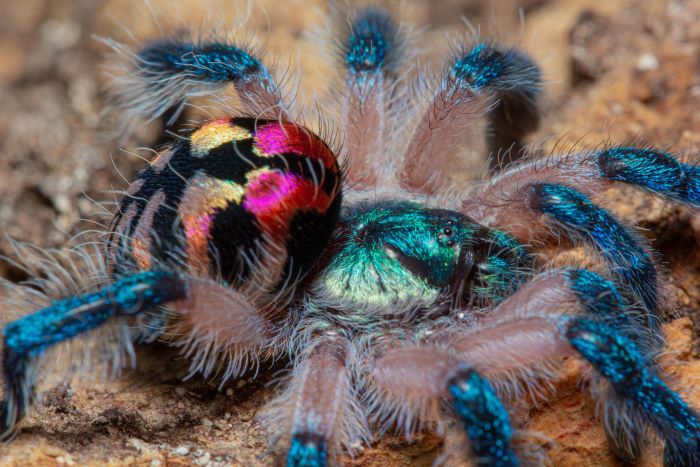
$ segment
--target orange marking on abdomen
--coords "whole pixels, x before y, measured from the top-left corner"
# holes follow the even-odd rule
[[[226,118],[213,121],[204,125],[195,131],[190,137],[191,143],[191,152],[194,157],[203,157],[207,155],[209,151],[226,143],[252,138],[252,134],[244,128],[231,124],[230,119]]]
[[[189,182],[179,206],[179,213],[182,219],[186,242],[186,254],[189,264],[196,270],[203,273],[209,272],[210,260],[208,253],[209,242],[211,238],[210,231],[214,221],[216,211],[227,207],[229,203],[240,203],[245,191],[244,187],[233,182],[220,180],[210,177],[202,173],[197,173]]]
[[[166,199],[163,190],[159,190],[148,201],[140,217],[135,230],[132,236],[132,253],[138,267],[143,270],[149,270],[152,265],[152,256],[151,251],[153,225],[153,221],[156,213]]]

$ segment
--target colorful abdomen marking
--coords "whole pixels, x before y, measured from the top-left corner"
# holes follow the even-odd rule
[[[108,249],[114,272],[120,273],[149,266],[156,269],[159,264],[183,264],[199,273],[219,276],[238,286],[256,271],[273,280],[276,288],[288,279],[294,279],[309,271],[328,242],[339,216],[341,173],[334,154],[319,137],[304,127],[292,123],[244,118],[232,118],[210,122],[195,130],[188,139],[178,141],[140,174],[113,221]]]

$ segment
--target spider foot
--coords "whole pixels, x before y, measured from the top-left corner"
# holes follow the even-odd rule
[[[3,344],[2,355],[3,377],[5,396],[0,407],[0,438],[6,439],[12,435],[16,422],[22,419],[34,396],[33,392],[37,371],[36,362],[51,346],[74,338],[97,328],[116,315],[135,315],[163,303],[185,298],[185,286],[177,276],[162,272],[141,272],[121,279],[99,291],[56,301],[47,307],[7,324],[2,331]]]
[[[327,465],[327,452],[325,440],[319,435],[311,433],[300,433],[292,437],[291,443],[287,457],[287,467],[321,467]]]
[[[653,368],[649,366],[632,341],[618,333],[612,328],[602,323],[584,318],[578,318],[571,321],[566,332],[566,336],[572,346],[607,379],[612,389],[633,416],[616,433],[624,433],[629,426],[635,432],[639,422],[644,422],[654,428],[659,437],[665,442],[664,464],[668,466],[700,466],[700,453],[698,447],[700,440],[700,416],[658,377]],[[613,434],[613,447],[623,445],[616,438]],[[634,455],[634,449],[627,449],[622,452],[627,455]],[[632,439],[627,445],[635,446],[636,440]]]
[[[640,187],[653,193],[696,207],[700,207],[700,167],[682,162],[670,154],[654,149],[630,147],[613,147],[596,154],[598,167],[602,175],[609,180],[623,182]]]
[[[463,424],[470,442],[472,452],[479,465],[506,467],[519,466],[519,461],[511,446],[512,429],[507,412],[489,382],[472,369],[463,365],[447,384],[452,400],[453,407]]]

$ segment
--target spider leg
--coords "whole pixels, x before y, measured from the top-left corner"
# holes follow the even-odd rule
[[[445,383],[460,364],[467,364],[481,376],[497,383],[503,392],[518,395],[517,390],[512,390],[503,382],[510,375],[550,358],[574,354],[573,350],[564,340],[551,338],[558,331],[555,323],[567,313],[586,314],[608,322],[644,342],[642,330],[630,318],[623,299],[611,282],[590,271],[578,269],[561,269],[539,275],[521,287],[516,294],[505,300],[492,312],[479,318],[478,325],[471,328],[451,327],[431,333],[426,345],[391,350],[377,358],[372,372],[373,380],[378,391],[373,392],[371,403],[385,427],[398,424],[409,435],[424,423],[439,420],[439,398],[446,396]],[[487,451],[498,448],[487,443],[478,446],[469,434],[474,454],[486,463],[498,461]],[[464,423],[471,422],[473,433],[482,433],[474,415],[459,414]],[[494,397],[485,388],[477,407],[490,407],[483,401],[488,400],[495,404]],[[503,425],[505,432],[497,434],[503,442],[511,436],[510,428]],[[492,406],[492,418],[503,420],[505,416]],[[448,390],[454,399],[458,384],[449,383]],[[527,382],[537,376],[530,370],[522,374]],[[629,430],[622,434],[613,431],[610,435],[615,441],[627,434]],[[463,402],[453,399],[453,405],[458,406]],[[475,378],[468,373],[462,377],[468,379]],[[481,422],[491,424],[487,416]]]
[[[501,304],[473,328],[449,330],[432,338],[430,342],[451,350],[461,361],[468,362],[494,383],[504,380],[510,372],[519,372],[548,360],[577,352],[593,366],[611,385],[605,397],[606,434],[614,451],[629,462],[638,461],[645,426],[651,426],[666,444],[666,465],[695,465],[699,462],[700,416],[659,378],[655,365],[644,348],[635,343],[629,322],[622,318],[621,302],[613,284],[588,271],[570,269],[553,272],[534,279]],[[579,313],[571,316],[567,297],[578,297]]]
[[[512,429],[507,412],[489,382],[475,370],[451,353],[434,348],[417,347],[401,347],[389,350],[375,360],[371,373],[375,387],[370,406],[386,427],[393,424],[403,427],[408,437],[425,422],[435,422],[439,416],[439,400],[450,397],[452,408],[463,424],[469,440],[471,453],[480,465],[517,466],[519,461],[511,445]]]
[[[466,365],[471,365],[489,380],[498,382],[499,372],[516,371],[525,365],[578,352],[608,381],[617,398],[614,402],[625,406],[617,408],[631,418],[626,426],[637,436],[643,431],[636,423],[650,424],[665,443],[665,466],[695,466],[699,463],[700,419],[697,413],[660,379],[632,342],[607,324],[587,318],[557,315],[523,318],[505,321],[489,329],[479,328],[454,341],[456,347],[439,349],[423,346],[406,347],[389,350],[375,361],[371,376],[378,390],[375,394],[375,403],[385,420],[404,422],[411,417],[426,415],[419,410],[429,400],[436,401],[450,393],[454,410],[465,424],[473,454],[486,465],[518,465],[510,443],[512,432],[507,416],[491,387],[480,382],[481,376],[469,383],[475,373],[459,371]],[[488,342],[481,338],[488,335]],[[627,446],[625,452],[633,452]]]
[[[458,371],[448,382],[448,388],[452,401],[453,408],[461,420],[470,442],[472,452],[480,463],[497,466],[518,466],[519,462],[510,445],[512,430],[508,414],[489,382],[473,369],[461,364]]]
[[[0,407],[0,438],[10,436],[15,424],[22,418],[33,398],[33,388],[37,374],[36,362],[50,347],[96,329],[112,318],[134,316],[148,312],[159,305],[167,306],[167,313],[179,318],[168,323],[168,331],[183,338],[179,342],[183,355],[191,360],[190,374],[201,372],[207,377],[220,370],[222,381],[239,375],[247,369],[256,365],[260,355],[274,356],[275,351],[265,347],[274,337],[275,327],[268,319],[264,308],[257,309],[245,295],[217,282],[193,276],[182,276],[167,272],[148,271],[125,276],[112,284],[94,292],[52,302],[49,306],[7,324],[3,330],[3,375],[5,396]],[[151,329],[141,329],[153,337],[158,337]]]
[[[480,154],[490,151],[496,154],[502,149],[517,153],[521,146],[521,139],[536,128],[539,122],[538,101],[540,94],[540,71],[529,57],[513,49],[503,49],[481,43],[456,55],[445,72],[427,110],[420,119],[407,147],[401,179],[411,189],[433,192],[438,190],[451,168],[450,162],[458,149],[466,144],[477,145],[484,137],[485,128],[480,124],[485,116],[492,131],[487,141],[490,147],[478,149]]]
[[[557,224],[564,227],[567,232],[596,246],[607,260],[616,268],[650,310],[654,312],[658,304],[657,273],[646,241],[618,221],[609,213],[591,202],[590,197],[619,182],[700,209],[700,167],[681,162],[670,154],[658,150],[628,147],[614,147],[590,153],[576,154],[559,158],[540,160],[514,167],[481,188],[473,197],[463,202],[463,212],[486,225],[496,225],[526,242],[538,228]]]
[[[593,196],[613,186],[615,182],[622,182],[630,186],[695,207],[700,207],[700,167],[681,161],[669,153],[657,149],[629,147],[612,147],[603,150],[534,160],[528,163],[518,164],[485,184],[476,193],[463,203],[465,211],[477,220],[492,219],[499,224],[508,225],[507,219],[523,207],[517,203],[518,198],[530,184],[545,183],[566,185],[588,196]],[[512,201],[516,201],[511,211],[506,210]]]
[[[244,111],[252,115],[270,118],[285,118],[286,111],[281,92],[271,73],[258,57],[247,48],[225,41],[199,41],[178,37],[151,40],[136,52],[125,45],[108,39],[102,40],[127,62],[114,78],[110,92],[111,103],[122,113],[122,133],[127,134],[141,117],[151,121],[164,115],[174,109],[166,124],[172,125],[193,96],[211,96],[229,84],[233,84],[239,96]]]
[[[497,310],[477,318],[479,325],[488,325],[491,321],[535,315],[542,313],[548,314],[583,313],[610,324],[635,342],[646,354],[654,352],[662,343],[645,327],[645,311],[630,307],[614,283],[594,272],[586,269],[565,268],[552,270],[539,274],[522,286],[518,291],[499,304]]]
[[[611,327],[595,321],[584,319],[571,321],[566,331],[566,337],[571,345],[607,379],[618,396],[651,425],[665,442],[664,466],[700,466],[700,416],[681,399],[679,395],[669,388],[644,361],[633,342],[618,333]]]
[[[657,272],[646,241],[588,198],[620,181],[633,187],[698,208],[700,204],[700,168],[680,161],[671,155],[659,150],[628,147],[615,147],[591,153],[578,154],[557,158],[539,160],[514,167],[481,187],[478,192],[463,203],[463,212],[483,224],[495,226],[512,234],[521,241],[527,241],[539,229],[558,226],[573,237],[595,245],[632,288],[651,312],[655,314],[658,304]]]
[[[504,375],[520,373],[522,381],[526,382],[533,376],[529,366],[540,363],[543,355],[561,356],[573,353],[571,348],[561,341],[551,340],[549,336],[555,329],[545,316],[572,314],[590,316],[612,326],[635,343],[649,364],[654,364],[648,356],[655,352],[662,343],[657,336],[648,332],[641,310],[630,309],[612,282],[589,270],[568,268],[545,272],[536,276],[520,288],[517,293],[502,302],[496,310],[478,318],[476,327],[467,332],[448,329],[442,333],[435,333],[430,340],[434,344],[448,347],[473,364],[487,377],[495,380],[506,381]],[[607,399],[610,416],[604,427],[610,446],[618,456],[634,463],[640,455],[642,432],[635,426],[621,424],[614,412],[616,408],[613,403],[617,398],[612,390],[603,396]],[[520,391],[517,384],[513,387],[508,382],[498,385],[503,391],[517,396]],[[508,334],[508,342],[513,345],[506,348],[491,349],[492,343],[501,339]],[[526,383],[530,392],[534,393],[538,383]],[[494,362],[489,356],[494,351],[501,356]],[[542,366],[539,373],[546,373],[546,368]]]
[[[505,231],[515,236],[519,241],[526,242],[538,233],[550,229],[568,236],[572,239],[595,247],[612,268],[633,291],[649,311],[649,324],[654,330],[659,328],[658,304],[659,300],[658,274],[648,242],[605,209],[595,204],[584,194],[568,186],[554,183],[540,183],[536,180],[526,184],[518,184],[506,201],[499,195],[475,203],[469,202],[464,212],[469,215],[477,214],[477,220]],[[485,212],[496,213],[496,217],[480,217]],[[499,213],[501,208],[511,216],[503,217],[505,213]]]
[[[123,278],[97,292],[53,302],[50,306],[8,324],[2,331],[3,343],[3,375],[5,394],[0,410],[0,437],[9,437],[15,425],[24,415],[33,397],[34,374],[33,361],[53,345],[73,338],[98,327],[115,315],[136,315],[164,303],[182,299],[186,292],[185,284],[176,275],[160,272],[142,272]]]
[[[351,181],[364,185],[383,184],[383,180],[377,181],[386,174],[391,154],[387,149],[386,139],[390,133],[387,120],[396,88],[398,67],[403,55],[405,39],[399,28],[388,13],[375,7],[367,7],[351,13],[349,22],[345,11],[338,11],[338,23],[343,25],[340,40],[340,56],[345,74],[345,90],[342,100],[342,114],[341,118],[344,129],[345,139],[351,159],[346,173]]]
[[[366,427],[357,407],[351,389],[350,372],[348,368],[349,356],[349,345],[345,339],[337,337],[326,337],[311,345],[311,349],[295,367],[292,378],[287,390],[275,405],[285,409],[284,414],[273,410],[268,415],[268,423],[279,431],[279,425],[284,420],[291,420],[291,440],[285,464],[291,467],[311,466],[316,467],[325,466],[329,461],[329,453],[333,452],[334,444],[345,444],[347,448],[358,437],[366,439]]]

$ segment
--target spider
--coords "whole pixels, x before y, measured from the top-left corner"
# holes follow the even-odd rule
[[[524,137],[538,127],[541,74],[534,62],[521,51],[483,42],[462,46],[448,59],[438,80],[425,77],[412,88],[404,72],[410,60],[408,31],[383,10],[371,7],[335,13],[344,18],[334,30],[344,87],[338,118],[347,151],[342,152],[299,122],[271,72],[250,48],[222,40],[175,37],[151,41],[136,51],[107,40],[125,60],[127,73],[117,78],[111,97],[123,114],[121,129],[128,132],[139,119],[177,115],[194,96],[216,95],[232,84],[243,108],[233,116],[210,121],[174,139],[135,178],[114,215],[100,254],[80,252],[93,269],[88,291],[60,260],[43,259],[44,275],[21,285],[5,283],[13,307],[26,315],[6,325],[2,331],[4,398],[0,407],[0,431],[9,439],[34,400],[39,364],[49,349],[83,335],[96,335],[120,367],[133,354],[133,343],[157,339],[176,345],[191,359],[191,372],[232,379],[268,360],[287,359],[292,369],[263,417],[273,444],[285,446],[288,466],[323,466],[375,435],[395,428],[409,437],[423,429],[446,430],[461,425],[465,439],[452,447],[479,465],[514,466],[528,458],[508,414],[511,401],[535,394],[553,378],[563,356],[581,357],[593,367],[593,396],[600,402],[610,448],[625,461],[636,462],[650,436],[664,443],[664,465],[700,465],[700,417],[666,382],[653,357],[664,347],[660,331],[663,283],[647,241],[592,200],[616,181],[695,208],[700,207],[700,169],[658,149],[622,146],[556,157],[519,159],[469,189],[448,182],[454,156],[467,146],[473,154],[520,150]],[[547,267],[536,252],[538,243],[562,239],[587,247],[604,270]]]

